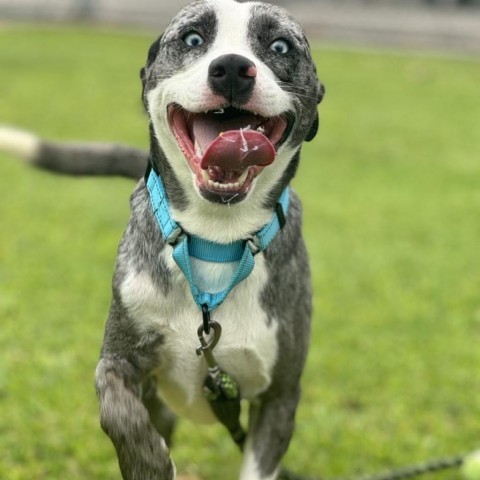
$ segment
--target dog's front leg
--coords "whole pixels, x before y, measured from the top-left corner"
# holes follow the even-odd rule
[[[287,449],[293,433],[295,414],[300,395],[299,386],[289,391],[284,391],[280,394],[265,396],[259,404],[252,404],[250,411],[250,424],[249,433],[245,449],[244,460],[240,480],[275,480],[279,473],[281,460]]]
[[[103,357],[98,365],[96,373],[96,385],[100,403],[101,426],[111,439],[116,449],[122,475],[125,480],[173,480],[175,476],[175,469],[165,442],[150,420],[149,414],[141,400],[141,392],[138,368],[134,367],[128,360],[115,357]]]

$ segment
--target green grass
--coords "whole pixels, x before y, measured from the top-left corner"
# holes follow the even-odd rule
[[[285,463],[296,471],[328,477],[374,471],[480,447],[480,128],[480,63],[406,54],[337,51],[319,48],[315,54],[321,76],[327,87],[327,97],[320,109],[322,124],[318,139],[304,149],[303,162],[295,185],[304,202],[304,226],[314,274],[315,298],[314,337],[302,387],[304,392],[295,436]],[[93,378],[110,299],[110,282],[116,247],[128,217],[128,199],[133,183],[117,179],[78,179],[56,176],[26,168],[6,155],[0,155],[0,478],[6,480],[94,479],[103,480],[119,478],[114,450],[98,424]],[[146,119],[141,108],[138,73],[153,35],[136,35],[82,28],[22,28],[0,30],[0,122],[21,126],[52,139],[116,140],[140,146],[147,146]],[[182,421],[173,455],[181,472],[199,475],[203,479],[232,479],[241,459],[220,427],[198,427]],[[456,472],[442,475],[446,479],[459,478]]]

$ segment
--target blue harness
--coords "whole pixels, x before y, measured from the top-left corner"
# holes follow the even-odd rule
[[[288,210],[290,193],[288,187],[283,192],[277,204],[276,212],[269,223],[249,239],[223,244],[212,242],[184,232],[182,228],[170,215],[170,207],[163,183],[161,178],[150,163],[145,178],[152,208],[164,239],[173,249],[173,258],[187,279],[193,298],[203,315],[203,322],[197,332],[200,345],[196,351],[197,355],[203,355],[208,366],[208,373],[204,382],[203,391],[211,406],[212,410],[220,422],[227,428],[236,444],[242,449],[247,435],[240,422],[241,396],[237,382],[227,373],[221,370],[213,354],[213,349],[218,342],[222,331],[220,323],[210,320],[210,312],[218,307],[235,287],[250,275],[255,265],[254,256],[267,248],[285,223],[285,216]],[[191,263],[191,258],[217,263],[239,262],[225,290],[214,293],[203,291],[195,284]],[[204,335],[208,335],[213,330],[210,340]]]
[[[165,241],[173,247],[173,258],[187,279],[194,300],[198,307],[205,313],[216,309],[236,286],[250,275],[255,265],[254,256],[268,247],[285,223],[285,217],[288,210],[290,193],[288,186],[283,192],[278,201],[276,211],[270,222],[249,239],[237,241],[227,244],[212,242],[184,232],[182,228],[170,215],[170,206],[162,180],[154,168],[149,167],[146,174],[145,179],[150,198],[152,208]],[[219,263],[240,262],[225,289],[216,293],[201,291],[194,283],[190,257],[209,262]]]

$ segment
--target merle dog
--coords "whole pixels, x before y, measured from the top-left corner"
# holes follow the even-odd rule
[[[238,3],[232,0],[199,0],[181,10],[160,38],[150,48],[146,66],[141,71],[144,103],[150,118],[151,145],[147,175],[139,182],[131,198],[131,218],[120,245],[113,282],[113,297],[96,378],[102,426],[115,446],[124,480],[173,480],[176,472],[168,450],[177,414],[202,423],[215,420],[203,390],[208,366],[198,351],[197,329],[206,316],[221,327],[223,332],[214,349],[215,361],[237,384],[242,399],[249,401],[250,411],[241,480],[277,479],[280,463],[291,439],[310,333],[311,297],[309,267],[301,230],[301,203],[288,186],[298,167],[302,142],[313,139],[318,129],[317,105],[324,95],[303,31],[284,9],[259,2]],[[44,142],[28,135],[0,129],[0,145],[18,151],[43,168],[75,174],[119,174],[139,178],[147,165],[147,153],[124,147],[103,145],[61,145]],[[208,339],[208,323],[198,330]]]

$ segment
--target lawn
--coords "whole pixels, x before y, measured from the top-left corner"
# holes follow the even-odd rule
[[[326,478],[372,471],[480,448],[480,95],[480,63],[409,54],[345,51],[319,47],[314,53],[327,93],[321,112],[321,129],[316,141],[306,146],[295,186],[304,201],[304,225],[314,276],[315,297],[314,328],[310,355],[303,381],[303,400],[298,415],[297,430],[285,463],[293,470]],[[129,215],[128,202],[133,183],[123,179],[74,179],[28,169],[3,153],[0,157],[0,472],[1,480],[104,480],[120,478],[113,448],[98,424],[93,378],[110,299],[110,281],[117,245]],[[21,126],[51,139],[117,140],[139,146],[147,146],[147,122],[141,106],[138,73],[154,35],[79,28],[3,27],[0,31],[0,122]],[[207,480],[232,479],[241,459],[220,427],[199,427],[182,421],[173,454],[180,472]],[[441,475],[442,480],[459,478],[455,472]]]

